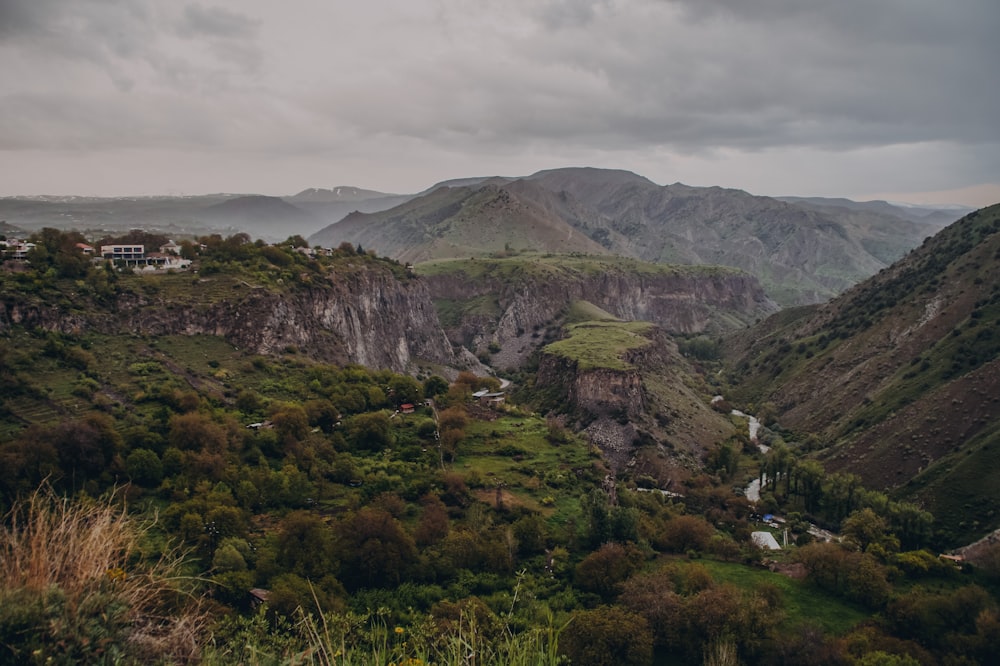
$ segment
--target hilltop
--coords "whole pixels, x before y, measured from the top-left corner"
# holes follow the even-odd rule
[[[578,252],[613,254],[664,263],[727,265],[755,274],[773,299],[785,305],[820,302],[884,268],[941,227],[930,220],[917,222],[891,210],[787,202],[734,190],[690,187],[680,184],[660,186],[632,172],[587,168],[567,168],[539,172],[528,177],[459,180],[432,190],[397,207],[377,213],[352,215],[311,235],[310,242],[331,245],[351,241],[406,262],[487,255],[506,250],[564,253]]]

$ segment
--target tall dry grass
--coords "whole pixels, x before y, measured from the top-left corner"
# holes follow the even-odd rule
[[[197,599],[183,590],[185,578],[179,572],[183,557],[173,550],[148,560],[141,546],[151,524],[138,523],[114,500],[69,500],[43,488],[15,504],[0,527],[0,631],[3,635],[2,659],[28,657],[38,663],[71,663],[82,660],[93,662],[190,663],[200,658],[200,637],[206,621]]]

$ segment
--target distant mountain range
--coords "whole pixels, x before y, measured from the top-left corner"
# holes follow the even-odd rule
[[[864,202],[836,199],[755,196],[739,190],[658,184],[628,171],[587,168],[567,168],[539,172],[526,177],[481,176],[443,181],[417,194],[392,194],[346,186],[305,190],[287,197],[223,194],[186,197],[95,198],[66,196],[0,198],[0,219],[27,230],[50,226],[111,233],[132,228],[154,229],[173,235],[244,232],[273,242],[296,234],[306,236],[312,245],[336,246],[345,241],[403,261],[483,256],[515,250],[548,253],[614,254],[658,263],[717,264],[740,268],[756,276],[773,299],[784,305],[821,302],[882,269],[968,210],[903,206],[881,201]]]
[[[334,246],[346,241],[404,261],[415,262],[440,258],[485,256],[509,250],[563,253],[615,254],[659,263],[716,264],[740,268],[758,277],[772,298],[785,305],[821,302],[884,268],[958,216],[958,211],[915,211],[881,202],[857,203],[844,200],[804,200],[793,202],[752,195],[740,190],[690,187],[680,184],[661,186],[631,172],[588,168],[569,168],[539,172],[524,178],[481,178],[452,181],[391,209],[373,213],[354,213],[310,236],[310,243]]]

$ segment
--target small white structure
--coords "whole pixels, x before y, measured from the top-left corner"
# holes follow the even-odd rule
[[[781,547],[772,533],[765,531],[752,532],[751,537],[752,541],[758,548],[770,550],[780,550]]]

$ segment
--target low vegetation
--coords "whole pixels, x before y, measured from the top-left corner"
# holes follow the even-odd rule
[[[249,353],[212,336],[145,337],[80,331],[61,334],[9,323],[0,342],[0,499],[6,512],[0,539],[0,662],[13,663],[467,664],[830,663],[988,663],[998,631],[999,555],[965,572],[937,559],[934,518],[915,506],[862,487],[857,477],[827,472],[807,455],[815,442],[775,429],[762,433],[772,448],[765,456],[743,434],[718,443],[683,482],[664,490],[645,468],[612,474],[599,450],[568,429],[556,411],[543,417],[508,394],[504,403],[481,404],[472,394],[499,383],[462,372],[450,382],[422,367],[417,378],[368,367],[320,364],[295,347],[267,357]],[[587,368],[624,368],[623,353],[647,344],[647,324],[594,320],[570,325],[568,338],[546,348]],[[72,293],[76,279],[30,268],[0,277],[5,294],[28,282],[38,298]],[[253,243],[245,259],[214,257],[220,277],[274,275]],[[94,267],[130,289],[184,289],[179,276],[162,276],[164,283]],[[751,531],[786,529],[792,546],[766,556],[750,542]],[[717,362],[714,340],[691,338],[681,348],[708,367]],[[314,270],[381,259],[343,247]],[[763,472],[767,477],[757,506],[735,491]],[[833,528],[843,540],[814,544],[812,524]],[[289,246],[280,250],[308,278],[311,263]],[[785,527],[763,525],[761,510],[783,512]],[[306,288],[301,276],[274,288]]]
[[[633,368],[623,357],[627,351],[647,346],[651,341],[642,335],[651,329],[652,325],[646,322],[626,322],[599,320],[567,325],[567,337],[545,347],[544,352],[565,358],[575,363],[578,369],[582,371],[597,369],[628,370]]]

